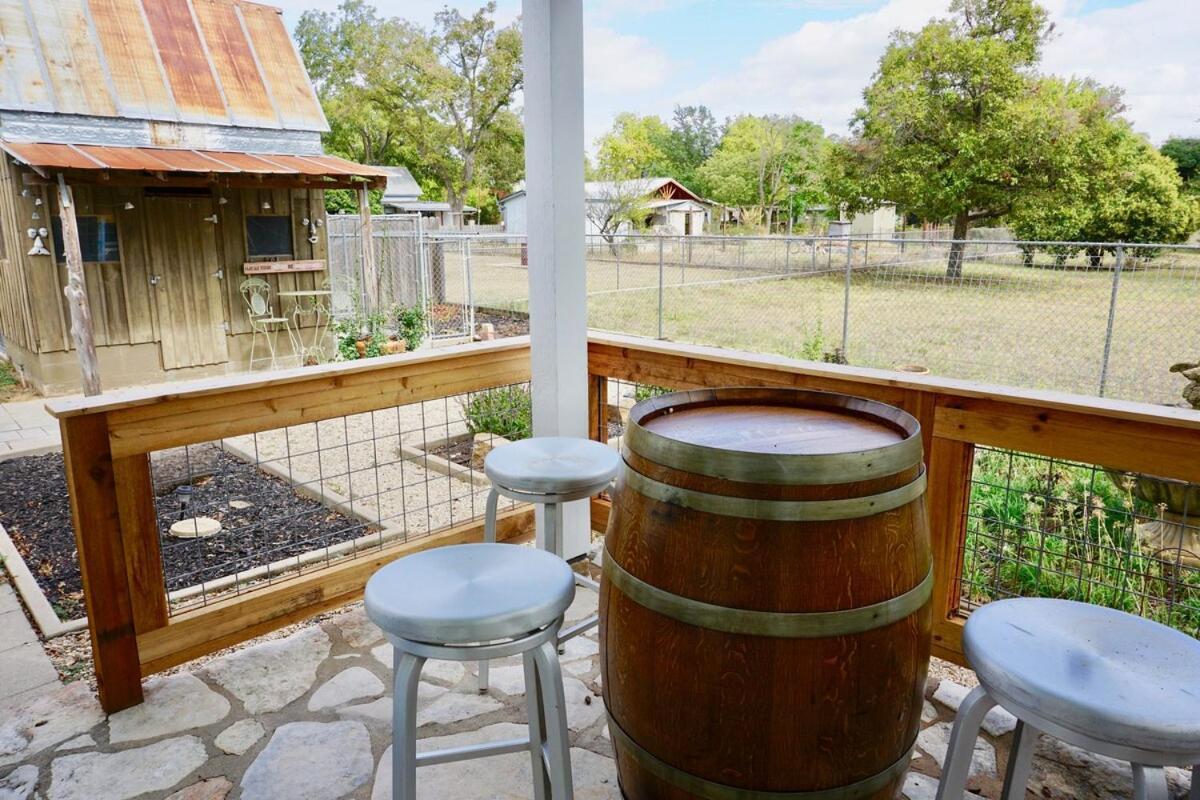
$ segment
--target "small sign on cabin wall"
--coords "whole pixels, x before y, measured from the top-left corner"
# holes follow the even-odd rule
[[[325,269],[325,262],[321,260],[292,260],[288,261],[254,262],[247,262],[243,264],[243,272],[248,275],[270,273],[284,273],[321,271]]]

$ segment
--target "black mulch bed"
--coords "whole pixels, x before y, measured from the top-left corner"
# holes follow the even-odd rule
[[[470,467],[473,448],[473,439],[469,437],[459,441],[428,450],[430,454],[439,456],[463,467]]]
[[[208,474],[192,479],[193,492],[186,513],[181,514],[179,497],[175,490],[187,478],[162,480],[162,473],[185,462],[157,461],[154,471],[164,570],[168,590],[180,589],[372,533],[374,527],[337,513],[317,501],[298,495],[290,484],[214,447],[201,458],[191,454],[181,475],[197,472],[197,464]],[[61,453],[0,461],[0,521],[61,619],[72,619],[83,615],[82,590]],[[210,516],[222,522],[222,532],[208,539],[179,539],[166,534],[171,524],[182,517]],[[250,503],[245,509],[231,506],[230,501]]]
[[[475,312],[476,330],[482,323],[489,323],[493,324],[497,338],[505,338],[519,336],[528,334],[530,330],[528,315],[516,313],[511,313],[489,308],[477,307]]]

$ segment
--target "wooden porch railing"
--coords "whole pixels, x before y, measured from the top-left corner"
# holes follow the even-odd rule
[[[345,364],[293,370],[264,377],[250,375],[187,384],[172,392],[132,391],[48,404],[62,427],[67,475],[101,701],[110,712],[141,702],[143,677],[360,598],[366,580],[382,564],[415,550],[480,539],[482,523],[477,519],[408,541],[383,545],[361,556],[255,588],[183,613],[169,614],[149,458],[152,451],[385,409],[529,380],[529,339],[518,338]],[[905,408],[922,422],[936,569],[935,653],[962,664],[960,584],[974,446],[987,445],[1200,483],[1200,412],[995,387],[618,336],[592,334],[588,348],[591,436],[607,439],[608,380],[617,380],[675,388],[748,385],[817,388],[873,398]],[[511,538],[530,530],[533,512],[519,507],[502,515],[499,538]],[[592,503],[594,528],[604,529],[609,507],[603,499]]]
[[[1048,392],[1030,391],[880,370],[831,365],[593,332],[589,339],[590,413],[592,438],[606,438],[608,380],[618,380],[677,389],[725,386],[780,386],[826,390],[871,398],[903,408],[920,421],[924,443],[935,567],[934,654],[963,665],[961,637],[965,616],[960,612],[961,580],[975,445],[1011,450],[1200,483],[1200,412]],[[606,503],[593,503],[593,518],[606,519]]]

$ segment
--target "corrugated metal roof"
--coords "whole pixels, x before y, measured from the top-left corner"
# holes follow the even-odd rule
[[[244,0],[0,0],[0,109],[93,116],[314,131],[329,129],[310,81],[278,9]]]
[[[298,156],[282,154],[251,154],[220,151],[127,147],[111,147],[49,143],[32,143],[0,141],[0,148],[19,162],[42,169],[104,170],[169,173],[289,175],[321,176],[335,178],[362,177],[380,185],[388,176],[381,168],[362,165],[329,155]]]

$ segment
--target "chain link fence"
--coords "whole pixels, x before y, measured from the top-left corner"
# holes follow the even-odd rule
[[[586,238],[590,328],[868,367],[931,373],[961,379],[1159,403],[1177,403],[1185,382],[1168,367],[1200,357],[1200,319],[1191,308],[1200,288],[1200,247],[1187,245],[1027,242],[988,237],[957,242],[942,238],[849,237],[593,235]],[[397,235],[410,245],[377,249],[380,280],[391,286],[411,281],[404,252],[416,252],[424,294],[438,335],[455,341],[478,334],[477,323],[505,314],[520,319],[528,311],[528,260],[524,236],[454,232],[422,233],[419,229]],[[335,217],[331,219],[331,271],[333,267]],[[391,235],[375,231],[377,245]]]

